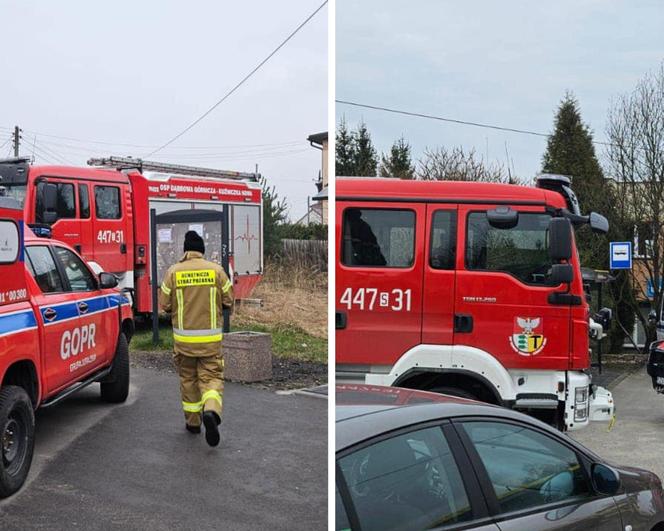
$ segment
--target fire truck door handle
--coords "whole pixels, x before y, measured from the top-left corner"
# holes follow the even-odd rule
[[[78,305],[79,310],[81,314],[84,314],[88,312],[89,306],[84,302],[80,302]]]
[[[43,317],[48,321],[51,321],[57,317],[57,312],[51,308],[47,308],[43,313]]]
[[[454,333],[468,333],[472,332],[473,328],[473,318],[471,315],[459,314],[454,314]]]
[[[335,314],[335,319],[336,329],[345,329],[347,325],[347,315],[345,312],[341,312],[337,311]]]
[[[75,244],[74,247],[75,251],[80,254],[82,249],[82,248],[81,244]]]
[[[120,246],[120,253],[122,254],[126,254],[127,252],[127,245],[125,243],[121,243]]]

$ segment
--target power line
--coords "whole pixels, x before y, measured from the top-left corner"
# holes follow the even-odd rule
[[[379,106],[365,104],[343,100],[335,100],[336,103],[356,107],[382,111],[402,115],[440,121],[489,129],[541,137],[548,138],[552,136],[551,134],[527,130],[477,122],[461,120],[438,116],[427,114],[401,110]],[[594,144],[611,147],[616,145],[609,142],[605,142],[593,140]]]
[[[169,145],[189,131],[207,116],[246,82],[250,78],[301,30],[328,2],[328,0],[324,0],[322,4],[301,23],[264,59],[229,91],[219,100],[192,123],[179,133],[150,153],[145,157],[150,157]]]

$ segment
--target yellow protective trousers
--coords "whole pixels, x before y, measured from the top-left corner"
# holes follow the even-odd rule
[[[224,368],[223,355],[220,347],[219,354],[213,356],[197,357],[186,356],[178,353],[174,353],[174,362],[179,374],[182,403],[186,423],[191,426],[201,426],[201,413],[205,411],[212,411],[221,417],[223,398],[223,376]]]

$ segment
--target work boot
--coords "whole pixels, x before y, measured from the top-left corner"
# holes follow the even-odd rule
[[[218,427],[220,423],[221,419],[215,412],[211,411],[205,411],[203,414],[203,423],[205,427],[205,437],[208,444],[213,447],[218,445],[220,441],[220,436]]]
[[[201,432],[201,428],[199,424],[199,426],[195,426],[187,424],[186,425],[186,430],[191,433],[194,434],[200,434]]]

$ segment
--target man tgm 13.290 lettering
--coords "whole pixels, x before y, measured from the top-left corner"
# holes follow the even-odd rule
[[[0,497],[9,496],[21,487],[29,472],[34,447],[35,409],[52,405],[77,390],[91,383],[100,382],[102,399],[108,402],[125,402],[129,389],[128,343],[134,331],[130,302],[117,288],[117,279],[109,273],[95,274],[85,261],[70,247],[62,242],[36,237],[24,223],[20,203],[0,195],[0,433],[2,458],[0,462]]]
[[[338,379],[429,390],[470,398],[537,413],[564,430],[580,429],[591,420],[611,420],[614,412],[612,394],[590,382],[589,325],[590,319],[572,227],[587,224],[596,232],[607,232],[609,223],[599,214],[582,215],[567,176],[541,175],[536,187],[470,182],[432,182],[380,179],[338,178],[336,200],[336,358]]]

